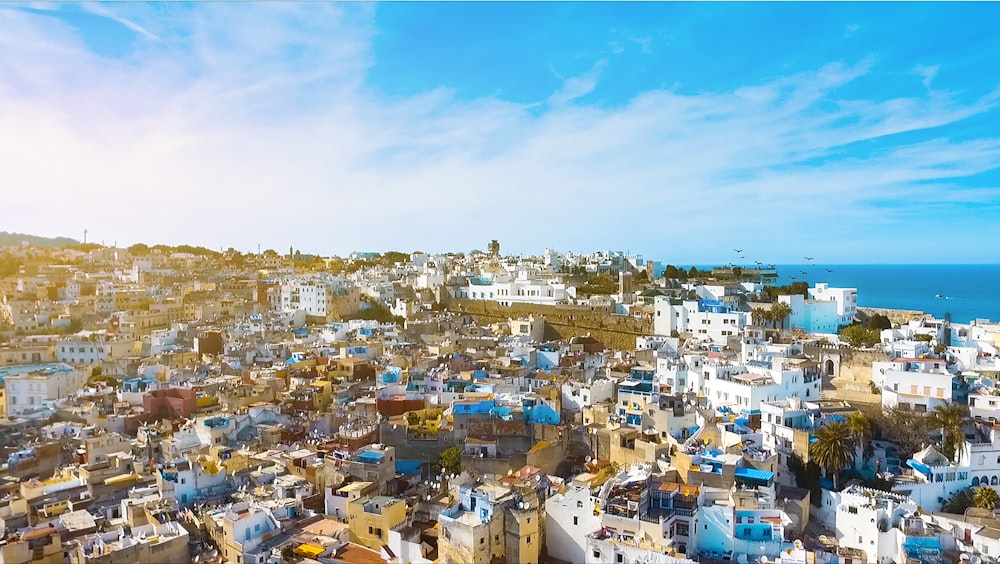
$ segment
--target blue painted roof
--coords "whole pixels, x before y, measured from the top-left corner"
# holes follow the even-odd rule
[[[483,400],[476,402],[467,401],[463,402],[455,402],[453,405],[453,413],[471,414],[476,413],[487,414],[495,405],[495,401],[491,399],[492,400]]]
[[[363,453],[358,456],[357,460],[364,463],[378,463],[384,458],[384,454],[376,452],[368,451]]]
[[[396,473],[408,476],[419,474],[422,466],[424,462],[417,460],[397,460],[395,463],[395,469]]]
[[[735,477],[760,481],[769,481],[773,479],[774,473],[770,471],[761,470],[749,467],[739,467],[735,469]]]

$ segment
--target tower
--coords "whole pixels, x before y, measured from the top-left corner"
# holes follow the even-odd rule
[[[632,273],[627,270],[622,270],[619,274],[619,292],[621,300],[623,304],[632,304],[634,301],[634,295]]]

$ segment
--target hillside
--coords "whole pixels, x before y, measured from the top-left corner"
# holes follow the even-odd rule
[[[0,247],[21,245],[23,241],[28,241],[30,245],[42,247],[63,247],[78,244],[80,241],[65,237],[48,238],[25,234],[15,233],[9,233],[5,231],[0,231]]]

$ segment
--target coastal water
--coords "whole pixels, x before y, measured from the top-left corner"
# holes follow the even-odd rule
[[[967,323],[974,319],[988,319],[1000,322],[1000,265],[778,265],[779,285],[804,280],[811,284],[826,282],[832,287],[853,287],[858,289],[859,307],[899,309],[923,311],[942,319],[947,311],[955,323]]]

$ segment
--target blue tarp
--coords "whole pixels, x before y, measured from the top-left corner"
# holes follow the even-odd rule
[[[909,459],[906,464],[911,468],[928,476],[932,475],[932,471],[930,467],[924,464],[913,459]]]
[[[737,467],[734,474],[736,478],[740,478],[758,481],[768,482],[773,479],[774,473],[770,471],[761,470],[749,467]]]

